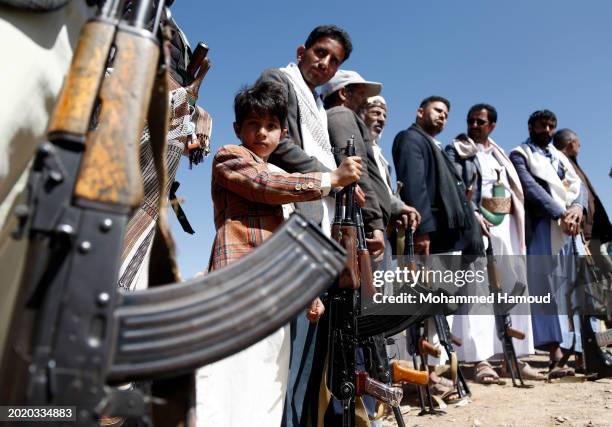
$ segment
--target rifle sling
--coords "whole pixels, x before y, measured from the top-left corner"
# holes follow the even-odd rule
[[[159,59],[162,71],[157,73],[154,85],[147,118],[150,132],[150,140],[152,153],[157,176],[158,190],[160,196],[158,200],[158,217],[152,251],[152,259],[161,261],[157,263],[151,263],[149,271],[150,280],[150,286],[154,286],[162,283],[175,282],[179,280],[179,276],[175,253],[175,245],[166,221],[167,185],[168,178],[166,162],[166,154],[169,116],[168,95],[170,87],[168,73],[167,74],[170,43],[168,31],[162,31],[162,47]],[[161,282],[158,278],[163,278]]]

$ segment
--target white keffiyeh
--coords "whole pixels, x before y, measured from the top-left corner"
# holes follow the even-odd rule
[[[533,175],[544,181],[548,184],[551,196],[558,206],[565,210],[577,199],[580,193],[581,182],[571,163],[562,152],[558,151],[552,144],[548,147],[554,160],[561,163],[565,170],[565,176],[563,180],[560,179],[551,160],[539,152],[531,150],[526,142],[512,150],[519,153],[526,159],[529,169]],[[551,248],[552,254],[557,254],[563,245],[565,237],[560,225],[560,220],[551,221]]]
[[[303,145],[303,150],[309,155],[314,157],[331,170],[336,169],[336,164],[331,146],[327,129],[327,116],[322,102],[319,97],[315,97],[313,93],[306,84],[296,63],[291,63],[286,67],[280,69],[289,79],[296,93],[298,104],[298,109],[301,133]],[[323,198],[323,220],[321,226],[326,235],[330,235],[330,230],[331,216],[334,209],[334,200],[329,197]]]

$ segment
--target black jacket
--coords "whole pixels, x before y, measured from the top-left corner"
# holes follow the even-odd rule
[[[390,198],[384,181],[380,174],[375,160],[369,133],[366,124],[351,110],[342,106],[327,109],[329,136],[332,147],[344,150],[348,139],[354,136],[355,142],[356,155],[362,158],[363,172],[359,184],[366,196],[366,203],[363,209],[364,222],[368,232],[377,229],[384,231],[389,220],[390,212]],[[335,159],[338,164],[346,157],[343,153],[335,152]]]
[[[481,237],[470,206],[465,198],[465,186],[461,178],[444,151],[440,150],[444,160],[439,167],[435,154],[433,138],[426,134],[420,126],[413,124],[409,129],[400,132],[395,138],[392,149],[393,159],[398,179],[404,184],[400,196],[405,203],[417,209],[422,217],[421,223],[415,234],[420,235],[428,233],[430,237],[430,254],[461,250],[467,253],[479,253],[482,248]],[[463,218],[464,224],[460,226],[449,226],[449,219],[446,214],[448,207],[443,205],[450,203],[440,194],[458,190],[460,206],[451,206],[456,211],[460,211]],[[448,168],[447,176],[451,177],[450,182],[439,182],[440,173],[438,167]]]

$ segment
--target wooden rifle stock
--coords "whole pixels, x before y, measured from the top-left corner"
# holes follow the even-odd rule
[[[421,336],[418,341],[418,350],[420,354],[426,355],[430,355],[434,357],[439,358],[441,353],[441,350],[430,343],[429,343],[425,337]]]
[[[357,231],[355,227],[350,225],[342,225],[338,228],[339,234],[334,237],[347,252],[347,258],[345,268],[340,275],[339,282],[340,289],[358,289],[360,284],[357,248]]]
[[[211,66],[211,64],[207,56],[208,52],[208,46],[200,41],[198,48],[205,46],[200,50],[201,54],[196,51],[198,54],[199,58],[194,55],[192,60],[189,65],[193,65],[197,70],[197,74],[194,74],[194,79],[191,83],[187,88],[188,93],[195,99],[197,99],[199,95],[200,86],[204,78]]]
[[[373,297],[375,290],[373,284],[373,274],[371,266],[371,260],[370,255],[368,250],[358,249],[358,261],[360,270],[361,284],[362,289],[364,297],[369,299]]]
[[[370,299],[374,294],[376,292],[373,285],[373,277],[371,259],[366,242],[364,226],[361,208],[357,206],[355,206],[356,212],[358,245],[357,252],[360,275],[362,294],[365,298]]]
[[[396,361],[391,362],[392,370],[393,383],[406,382],[413,384],[424,385],[428,384],[429,377],[428,372],[409,368],[401,365]]]
[[[361,279],[360,272],[358,254],[358,234],[356,216],[356,212],[353,195],[355,184],[350,184],[341,191],[336,194],[334,221],[332,228],[332,239],[336,240],[347,252],[347,256],[346,267],[341,274],[339,280],[339,287],[342,289],[349,289],[354,290],[359,289]],[[346,153],[347,157],[355,155],[353,138],[347,140]],[[346,203],[344,211],[342,213],[342,200],[344,197]]]
[[[525,338],[525,334],[521,331],[508,326],[507,328],[506,326],[506,334],[510,337],[522,340]]]
[[[106,68],[106,58],[108,57],[116,30],[116,22],[109,17],[98,17],[87,22],[83,28],[77,45],[70,69],[60,93],[48,126],[48,133],[51,140],[68,137],[77,138],[82,142],[90,127],[91,119],[98,93]]]
[[[144,126],[156,73],[160,53],[158,41],[148,32],[139,33],[120,23],[114,41],[115,48],[114,67],[112,74],[102,84],[99,95],[101,104],[99,118],[99,126],[89,133],[86,148],[81,165],[75,189],[75,196],[80,203],[109,204],[133,209],[139,206],[143,196],[143,187],[139,164],[139,142]],[[135,66],[137,57],[139,67]]]
[[[190,61],[187,67],[187,71],[192,78],[192,79],[196,79],[196,73],[202,64],[204,60],[207,56],[209,48],[207,44],[203,42],[199,42],[191,57]]]

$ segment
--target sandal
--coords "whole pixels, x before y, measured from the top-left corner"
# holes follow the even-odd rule
[[[567,365],[560,366],[558,365],[559,361],[551,361],[549,367],[549,371],[547,376],[549,380],[554,379],[563,378],[567,376],[575,376],[575,370]]]
[[[525,380],[542,381],[546,381],[546,376],[539,372],[534,368],[530,366],[527,362],[518,361],[518,363],[522,379]]]
[[[504,385],[505,381],[501,380],[498,374],[493,368],[488,361],[484,360],[476,364],[475,367],[476,373],[474,377],[474,381],[480,384],[488,385],[495,384],[500,385]]]
[[[446,378],[440,377],[440,381],[434,382],[430,382],[430,390],[433,398],[441,399],[444,403],[451,404],[456,403],[462,400],[459,396],[452,382]],[[450,386],[446,385],[446,384],[450,383]]]
[[[430,385],[435,384],[439,384],[449,389],[455,388],[454,387],[455,383],[454,385],[453,381],[445,377],[439,376],[438,379],[439,377],[438,381],[434,381],[436,382],[430,380]]]

